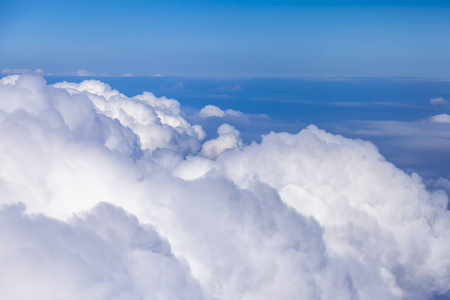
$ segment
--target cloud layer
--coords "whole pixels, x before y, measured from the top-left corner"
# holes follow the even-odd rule
[[[418,175],[408,175],[384,159],[372,143],[329,134],[312,125],[297,134],[274,133],[264,136],[261,143],[242,144],[239,131],[226,123],[219,127],[217,139],[206,140],[202,127],[187,122],[177,101],[147,93],[129,98],[98,80],[48,85],[39,75],[25,74],[5,77],[0,80],[0,202],[0,294],[2,299],[396,299],[424,299],[450,291],[450,216],[447,210],[448,196],[442,191],[428,192]],[[211,116],[215,109],[209,109],[205,117]]]

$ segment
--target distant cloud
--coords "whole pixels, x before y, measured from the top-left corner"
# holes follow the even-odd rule
[[[366,106],[370,105],[370,103],[352,102],[333,102],[329,104],[332,106],[337,106],[354,107],[359,107]]]
[[[183,95],[183,97],[188,98],[201,98],[218,99],[235,99],[235,97],[231,95],[225,94],[205,94],[201,95],[197,94],[186,94],[188,95]]]
[[[432,122],[449,123],[450,123],[450,115],[446,114],[439,114],[441,115],[436,115],[431,117],[430,120]]]
[[[183,82],[180,82],[176,84],[171,87],[171,89],[185,89],[185,86]]]
[[[438,97],[436,98],[431,98],[430,100],[430,104],[435,105],[442,105],[447,103],[447,101],[442,97]]]
[[[295,98],[285,97],[261,97],[257,96],[259,97],[252,97],[248,100],[253,101],[265,101],[283,103],[294,103],[313,104],[313,103],[317,104],[318,102],[316,101],[304,99]]]
[[[342,130],[339,132],[348,135],[355,131],[358,135],[368,137],[366,136],[403,137],[410,137],[415,138],[419,136],[425,138],[445,139],[450,148],[450,132],[445,124],[436,124],[437,122],[444,123],[445,115],[432,116],[429,120],[413,121],[351,121],[343,123],[338,127]]]
[[[218,88],[219,91],[234,91],[232,92],[240,91],[242,90],[241,86],[237,85],[233,86],[229,86],[229,85],[227,86],[223,86]]]
[[[366,107],[370,106],[374,107],[375,106],[379,106],[400,107],[409,108],[418,107],[413,105],[400,103],[390,102],[332,102],[328,105],[332,106],[336,106],[355,107],[362,107],[366,106]]]
[[[134,75],[130,73],[124,73],[126,74],[122,74],[121,77],[131,77]]]
[[[9,68],[2,70],[2,74],[10,75],[13,74],[33,73],[37,74],[41,74],[42,75],[44,73],[42,69],[36,69],[33,71],[29,69],[7,69]]]
[[[218,107],[213,105],[207,105],[200,110],[199,114],[200,116],[205,118],[212,117],[223,117],[225,116],[225,112]]]
[[[110,77],[111,75],[104,73],[100,73],[100,74],[93,72],[89,72],[89,71],[85,69],[82,69],[68,74],[66,73],[57,74],[60,75],[68,75],[84,77],[88,76],[105,77]]]
[[[171,91],[181,91],[185,89],[186,87],[184,83],[182,82],[177,82],[179,83],[171,84],[172,85],[161,84],[160,87],[162,90]]]
[[[401,103],[391,102],[374,102],[370,103],[373,105],[382,106],[396,107],[413,108],[418,108],[418,106],[414,105]]]
[[[450,150],[450,115],[442,115],[432,116],[422,120],[414,121],[389,121],[385,120],[375,121],[352,121],[342,122],[338,125],[332,125],[331,128],[336,133],[357,138],[369,139],[382,149],[385,156],[395,164],[400,166],[410,172],[414,171],[426,177],[447,176],[450,163],[450,158],[448,154]]]
[[[86,71],[88,70],[83,69],[84,70],[79,70],[72,73],[72,75],[77,76],[94,76],[97,74]]]
[[[228,109],[224,111],[218,107],[214,105],[207,105],[200,110],[199,115],[202,118],[217,117],[222,118],[226,116],[229,116],[240,117],[245,115],[242,112],[233,110],[232,109]]]

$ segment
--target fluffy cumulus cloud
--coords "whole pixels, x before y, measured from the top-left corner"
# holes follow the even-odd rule
[[[202,146],[202,154],[210,158],[215,158],[225,150],[232,149],[243,145],[242,140],[240,137],[240,132],[230,125],[225,123],[220,126],[217,131],[219,136],[215,139],[210,140],[205,142]]]
[[[174,256],[167,241],[161,238],[152,227],[139,224],[137,218],[110,204],[101,203],[88,212],[75,216],[64,222],[41,215],[29,216],[24,213],[25,208],[23,204],[4,206],[0,211],[0,239],[2,246],[0,262],[2,266],[0,270],[0,283],[2,299],[143,299],[181,299],[185,297],[191,299],[204,299],[201,288],[191,275],[188,267]],[[159,276],[158,270],[164,270],[164,276]]]
[[[201,109],[199,113],[200,118],[204,118],[215,117],[222,118],[227,116],[240,117],[244,116],[244,114],[239,111],[231,110],[233,109],[228,109],[224,111],[218,107],[214,105],[207,105]]]
[[[79,84],[63,82],[55,84],[54,87],[68,91],[72,95],[84,95],[88,97],[97,112],[111,120],[117,120],[124,127],[133,131],[139,138],[142,150],[171,149],[178,153],[189,153],[199,151],[200,147],[199,140],[203,139],[205,135],[201,127],[197,126],[191,126],[180,114],[180,104],[175,100],[164,98],[157,98],[151,93],[146,92],[130,99],[116,91],[106,84],[93,80],[88,80]],[[113,144],[122,142],[119,139],[111,138],[107,141]]]
[[[47,85],[43,78],[32,74],[6,76],[0,80],[0,240],[0,295],[2,299],[375,299],[425,299],[448,293],[450,289],[450,215],[446,209],[448,198],[443,191],[429,192],[418,175],[408,175],[384,159],[372,143],[329,134],[311,125],[297,134],[274,133],[264,136],[260,143],[243,144],[238,130],[225,123],[218,128],[218,138],[206,140],[202,128],[187,122],[177,101],[147,93],[129,98],[100,81]]]
[[[432,116],[430,119],[431,122],[449,123],[450,123],[450,115],[446,114],[440,114],[438,115]]]

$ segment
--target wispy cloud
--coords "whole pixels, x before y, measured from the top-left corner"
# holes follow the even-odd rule
[[[353,121],[341,122],[337,124],[331,124],[329,128],[334,132],[348,136],[369,139],[375,143],[391,161],[409,171],[413,171],[418,172],[424,176],[432,177],[448,175],[448,169],[450,166],[450,158],[448,154],[450,150],[450,123],[450,117],[446,115],[438,115],[417,121]]]
[[[200,98],[205,99],[203,98],[218,99],[235,99],[236,97],[232,95],[226,94],[187,94],[183,94],[183,97],[188,98]]]
[[[450,123],[450,115],[446,114],[441,114],[439,115],[431,116],[430,121],[434,122],[449,123]]]
[[[447,103],[447,101],[442,97],[438,97],[436,98],[431,98],[430,100],[430,104],[435,105],[442,105]]]
[[[338,106],[353,107],[361,107],[370,105],[369,103],[355,102],[332,102],[328,105],[334,106]]]
[[[14,74],[31,73],[40,74],[40,75],[44,74],[44,71],[41,69],[36,69],[33,71],[29,69],[3,69],[1,73],[7,75]]]
[[[81,69],[71,73],[70,75],[75,76],[85,77],[88,76],[108,77],[110,77],[110,75],[105,73],[98,74],[94,72],[89,72],[89,71],[85,69]]]
[[[229,85],[227,86],[223,86],[218,88],[218,91],[226,91],[235,92],[242,91],[242,87],[239,85],[235,85],[233,86]]]

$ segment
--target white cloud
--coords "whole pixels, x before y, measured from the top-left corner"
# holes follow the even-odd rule
[[[445,191],[449,196],[450,194],[450,180],[446,178],[440,177],[439,178],[435,180],[433,179],[427,180],[426,185],[427,183],[427,186],[434,190],[441,190]]]
[[[92,73],[84,69],[83,70],[79,70],[72,73],[72,75],[77,76],[82,76],[80,77],[89,76],[93,76],[97,74],[93,73]]]
[[[447,103],[447,101],[442,97],[438,97],[436,98],[431,98],[430,100],[430,104],[435,105],[442,105]]]
[[[172,89],[184,89],[185,87],[184,83],[182,82],[180,82],[172,86]]]
[[[144,226],[139,223],[136,217],[128,214],[122,209],[104,203],[96,206],[91,211],[74,216],[65,223],[42,215],[26,215],[24,205],[3,206],[0,212],[0,242],[2,246],[0,265],[0,286],[2,299],[158,299],[161,294],[166,298],[179,299],[190,296],[194,299],[203,299],[202,291],[191,275],[189,269],[172,254],[169,244],[150,226]],[[159,270],[164,270],[168,276],[158,276]]]
[[[11,74],[16,74],[29,73],[42,74],[44,73],[42,69],[35,69],[34,71],[27,69],[3,69],[2,72],[2,74],[10,75]]]
[[[245,115],[242,112],[233,110],[232,109],[228,109],[224,111],[218,107],[214,105],[207,105],[201,109],[198,115],[202,118],[217,117],[222,118],[226,116],[241,117]]]
[[[27,74],[5,77],[0,80],[0,232],[0,298],[7,299],[357,299],[423,299],[450,291],[450,216],[446,208],[448,199],[444,192],[428,192],[418,175],[408,175],[385,160],[371,143],[330,134],[311,126],[297,134],[274,133],[264,136],[262,142],[243,145],[236,129],[225,123],[218,128],[219,138],[201,143],[202,128],[188,123],[182,116],[180,104],[174,100],[147,93],[129,98],[100,81],[49,85],[39,76]]]
[[[224,151],[227,150],[242,146],[243,144],[240,136],[240,132],[232,126],[228,124],[223,124],[218,128],[217,133],[220,135],[215,139],[207,141],[203,144],[201,154],[207,157],[211,158],[215,158]]]
[[[163,97],[159,98],[155,97],[152,93],[146,93],[129,98],[115,90],[112,90],[110,86],[99,81],[93,80],[87,80],[79,84],[63,82],[53,85],[58,88],[63,88],[75,95],[80,93],[88,97],[95,107],[95,109],[104,115],[119,121],[121,125],[132,129],[134,133],[138,135],[143,149],[152,151],[161,148],[177,149],[179,152],[188,153],[200,150],[200,146],[199,141],[203,139],[205,135],[203,130],[197,126],[191,126],[180,114],[180,105],[177,101]]]
[[[446,114],[441,114],[439,115],[431,116],[430,121],[434,122],[445,123],[450,123],[450,115]]]
[[[229,91],[234,92],[241,91],[242,89],[242,87],[238,85],[231,86],[229,85],[227,86],[223,86],[218,88],[219,91]]]
[[[213,117],[219,117],[221,118],[225,116],[225,112],[218,107],[213,105],[207,105],[200,110],[199,115],[199,116],[204,118]]]

